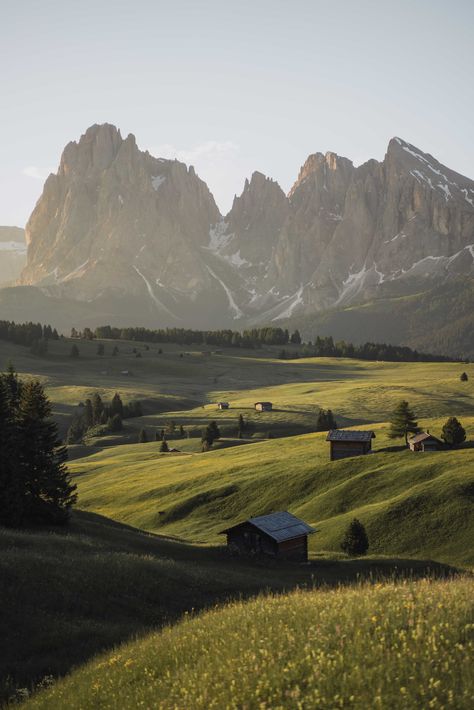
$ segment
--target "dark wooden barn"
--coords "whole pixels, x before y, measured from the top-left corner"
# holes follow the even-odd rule
[[[312,527],[288,512],[277,512],[271,514],[255,517],[224,530],[219,533],[227,535],[227,546],[242,554],[262,554],[295,561],[307,561],[308,553],[308,535],[316,532]]]
[[[259,412],[268,411],[272,411],[273,406],[272,402],[266,402],[260,401],[262,402],[256,402],[254,406],[255,406],[256,411],[261,411]]]
[[[435,451],[442,447],[442,442],[428,432],[420,432],[410,438],[408,442],[410,450],[417,452],[419,451],[424,452]]]
[[[371,451],[371,440],[376,437],[374,431],[349,431],[336,429],[329,431],[326,441],[330,442],[330,459],[331,461],[349,457],[364,455]]]

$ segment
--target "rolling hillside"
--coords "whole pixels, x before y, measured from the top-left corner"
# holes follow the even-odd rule
[[[125,402],[137,398],[143,405],[143,417],[127,420],[124,434],[97,437],[71,449],[70,469],[79,492],[78,509],[67,531],[0,532],[0,594],[7,602],[0,611],[3,636],[0,670],[2,698],[23,697],[14,688],[31,688],[48,676],[58,677],[102,651],[179,619],[186,612],[266,590],[281,592],[296,588],[353,582],[360,576],[445,574],[450,566],[465,568],[474,565],[470,541],[474,536],[473,502],[474,480],[474,366],[456,363],[390,363],[324,358],[280,361],[273,349],[211,353],[169,345],[162,346],[103,340],[106,356],[97,355],[97,342],[79,341],[80,359],[70,358],[71,339],[52,342],[46,357],[35,356],[25,348],[0,342],[0,357],[3,363],[12,360],[22,377],[38,376],[45,385],[62,433],[81,401],[98,391],[107,401],[119,390]],[[297,566],[228,558],[219,531],[234,521],[278,509],[289,509],[319,530],[310,540],[310,564]],[[403,397],[415,408],[420,425],[438,434],[448,414],[460,417],[471,440],[462,447],[429,455],[413,454],[387,438],[387,419],[392,407]],[[375,429],[374,455],[330,463],[324,433],[313,433],[319,407],[331,408],[342,425]],[[347,560],[339,548],[343,529],[355,514],[366,525],[371,545],[368,558]],[[139,429],[145,427],[150,437],[171,421],[183,426],[188,436],[169,441],[180,453],[159,454],[159,443],[136,444]],[[211,452],[199,453],[201,427],[215,418],[224,435]],[[37,702],[60,708],[73,701],[67,695],[37,696]],[[252,404],[261,398],[274,401],[274,412],[256,414]],[[239,413],[250,424],[244,439],[235,438]],[[220,398],[230,401],[231,409],[220,413],[215,406]],[[470,377],[467,383],[458,378],[464,369]],[[9,612],[14,598],[18,614]]]
[[[64,710],[120,707],[129,710],[140,706],[165,710],[188,708],[195,710],[230,708],[352,708],[362,710],[373,707],[405,709],[420,707],[470,709],[474,698],[472,667],[473,580],[463,578],[447,582],[390,583],[327,591],[298,592],[282,597],[265,597],[215,610],[118,649],[93,661],[67,679],[32,699],[25,707]]]
[[[355,515],[367,526],[373,554],[400,555],[435,559],[452,564],[474,564],[474,556],[466,541],[474,536],[473,496],[474,492],[474,447],[438,452],[432,455],[414,454],[408,450],[389,451],[393,443],[386,439],[384,426],[376,425],[376,453],[369,456],[329,463],[325,434],[313,434],[273,440],[201,454],[159,454],[159,443],[115,447],[70,463],[79,494],[79,506],[146,530],[174,535],[198,544],[219,544],[219,531],[247,517],[287,508],[320,531],[310,538],[310,552],[337,553],[344,529]],[[464,421],[471,438],[474,433],[474,421],[473,417]],[[439,430],[441,420],[426,421],[432,432]]]

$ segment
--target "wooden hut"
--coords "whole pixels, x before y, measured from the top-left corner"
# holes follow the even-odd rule
[[[273,406],[272,402],[268,402],[260,401],[261,402],[256,402],[254,406],[255,406],[256,411],[262,412],[265,411],[272,411]]]
[[[312,527],[288,512],[278,512],[270,514],[254,517],[220,532],[227,536],[227,546],[243,554],[261,554],[296,561],[307,561],[308,551],[308,535],[316,532]]]
[[[330,431],[326,437],[326,441],[330,442],[330,459],[331,461],[349,457],[364,455],[371,451],[371,440],[376,437],[374,431],[351,431],[335,429]]]
[[[410,450],[416,452],[420,451],[423,452],[436,451],[442,446],[442,442],[428,432],[421,432],[411,437],[408,442]]]
[[[218,402],[218,409],[221,410],[225,410],[229,409],[229,405],[230,406],[228,402]]]

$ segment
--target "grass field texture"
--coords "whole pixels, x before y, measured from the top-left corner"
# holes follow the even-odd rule
[[[452,708],[470,710],[474,702],[474,677],[472,673],[474,588],[473,579],[463,578],[451,582],[429,581],[381,584],[326,591],[297,592],[284,597],[262,597],[251,602],[235,604],[180,623],[159,633],[123,647],[90,663],[67,679],[26,703],[25,708],[88,710],[137,707],[204,710],[210,709],[347,708],[362,710],[369,708]]]

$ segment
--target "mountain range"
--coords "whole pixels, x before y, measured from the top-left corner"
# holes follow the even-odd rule
[[[63,152],[57,174],[50,174],[26,227],[27,261],[15,288],[0,290],[0,317],[17,317],[28,308],[47,311],[60,327],[81,323],[215,328],[298,322],[308,337],[344,322],[350,326],[352,340],[377,339],[393,332],[393,341],[417,345],[421,334],[426,349],[425,333],[430,321],[440,330],[453,326],[453,319],[440,303],[435,313],[429,312],[437,294],[447,290],[463,305],[459,314],[461,334],[458,344],[432,342],[432,348],[474,354],[474,345],[470,317],[474,262],[474,182],[439,163],[435,158],[398,137],[390,140],[383,161],[370,160],[356,168],[351,161],[332,152],[310,154],[287,196],[273,179],[254,171],[227,215],[222,216],[207,186],[191,167],[175,160],[156,158],[138,148],[133,134],[123,139],[118,129],[109,124],[91,126],[78,141],[69,143]],[[382,319],[370,314],[383,312]]]

